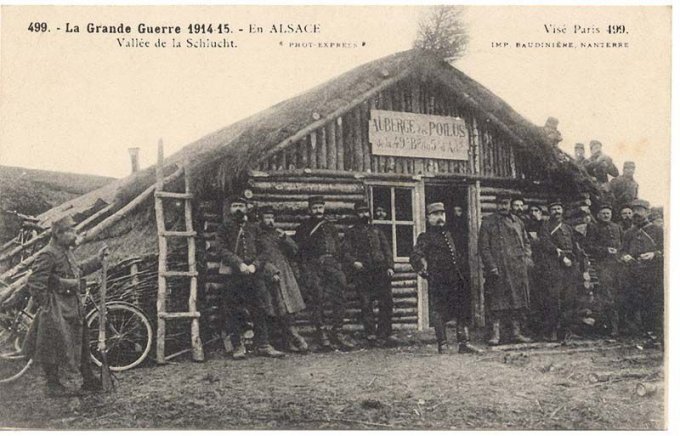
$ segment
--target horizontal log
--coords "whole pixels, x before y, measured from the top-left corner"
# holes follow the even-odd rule
[[[363,184],[359,183],[315,183],[293,182],[282,181],[280,182],[268,182],[254,181],[251,186],[254,192],[260,193],[264,192],[269,193],[314,195],[349,194],[364,194],[364,189]]]
[[[260,207],[263,205],[260,203],[268,203],[272,202],[274,203],[295,201],[307,203],[309,195],[305,194],[274,193],[268,192],[253,193],[253,201],[257,202]],[[349,201],[354,202],[365,199],[365,195],[362,191],[361,193],[329,194],[324,195],[324,199],[327,201],[343,201],[347,202]]]
[[[197,236],[197,232],[193,231],[162,231],[158,233],[158,235],[164,237],[193,237]]]
[[[157,317],[164,319],[171,319],[192,318],[198,318],[201,316],[200,312],[159,312]]]
[[[156,191],[153,196],[160,198],[183,199],[192,199],[194,198],[194,194],[188,193],[180,193],[172,192],[160,191]]]
[[[160,272],[161,275],[167,277],[196,277],[198,276],[198,272],[194,271],[193,272],[189,271],[167,271],[163,272]]]
[[[417,286],[417,280],[399,280],[397,281],[393,281],[392,284],[393,288],[413,288]]]

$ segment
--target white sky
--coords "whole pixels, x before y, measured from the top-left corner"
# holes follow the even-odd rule
[[[163,137],[168,154],[202,136],[299,93],[367,61],[410,48],[415,33],[418,8],[401,6],[373,8],[351,7],[262,7],[88,8],[51,7],[39,9],[5,7],[2,11],[2,37],[0,51],[0,164],[122,177],[129,172],[128,147],[140,147],[142,167],[153,163],[157,139]],[[557,116],[564,139],[562,146],[571,154],[574,143],[598,138],[619,167],[627,159],[637,160],[641,195],[656,204],[665,204],[669,187],[670,35],[670,8],[470,7],[468,13],[471,42],[467,55],[455,65],[501,97],[532,122],[542,125],[548,116]],[[238,35],[239,49],[118,49],[114,36],[52,32],[40,35],[26,31],[27,23],[37,17],[55,27],[68,21],[84,28],[87,21],[108,24],[147,22],[157,24],[228,21],[237,27],[278,22],[320,23],[323,34],[314,36]],[[491,41],[591,41],[616,40],[610,35],[547,37],[542,24],[604,26],[611,24],[626,24],[631,48],[614,50],[491,49]],[[308,41],[367,42],[361,49],[292,49],[278,46],[278,41]]]

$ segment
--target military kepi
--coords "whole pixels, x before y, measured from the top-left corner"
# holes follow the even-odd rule
[[[549,210],[551,208],[554,206],[558,206],[563,207],[563,202],[559,199],[555,199],[551,201],[550,202],[548,205]]]
[[[325,204],[325,200],[323,196],[311,196],[310,198],[309,196],[308,203],[309,207],[320,204],[323,205]]]
[[[436,202],[434,203],[430,203],[427,207],[427,215],[437,212],[441,212],[445,211],[444,203],[440,202]]]
[[[355,202],[354,209],[356,213],[361,212],[368,211],[370,210],[368,205],[366,201],[362,200]]]
[[[650,206],[650,204],[648,201],[640,199],[635,199],[630,203],[630,207],[633,208],[639,207],[642,208],[649,210]]]

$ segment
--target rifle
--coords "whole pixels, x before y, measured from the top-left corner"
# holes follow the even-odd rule
[[[101,378],[102,388],[104,392],[110,392],[113,388],[113,384],[112,375],[108,363],[106,345],[106,301],[107,283],[108,261],[107,257],[103,257],[102,262],[102,274],[100,290],[99,324],[98,347],[101,357]]]

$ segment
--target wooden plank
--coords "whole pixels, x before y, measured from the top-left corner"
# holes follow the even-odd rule
[[[198,272],[194,271],[166,271],[162,273],[164,277],[196,277],[198,276]]]
[[[318,143],[319,148],[319,152],[317,155],[318,159],[316,165],[319,168],[327,168],[328,164],[327,160],[328,160],[327,154],[326,152],[328,147],[327,143],[326,134],[326,126],[319,128],[318,132],[319,144]]]
[[[157,191],[154,193],[155,197],[167,198],[180,199],[184,199],[189,200],[194,198],[193,194],[184,193],[168,192],[159,192]]]
[[[192,238],[197,236],[197,232],[193,231],[160,231],[159,230],[158,235],[162,237],[183,237]]]
[[[335,170],[338,169],[337,160],[336,133],[336,121],[332,120],[326,127],[327,149],[327,163],[326,168]]]
[[[317,135],[315,131],[314,131],[309,134],[308,165],[310,169],[317,169],[317,160],[318,160],[317,156],[318,152],[317,141]]]
[[[309,167],[308,146],[308,139],[309,138],[305,137],[301,139],[300,138],[299,155],[299,161],[301,165],[300,167],[304,169]]]
[[[189,311],[187,312],[159,312],[158,315],[159,320],[174,319],[188,318],[192,318],[196,319],[201,317],[200,313],[195,311]]]
[[[189,238],[187,244],[187,253],[188,273],[191,274],[188,306],[189,312],[199,314],[192,320],[191,327],[192,359],[198,362],[204,361],[205,357],[203,347],[200,336],[200,327],[198,319],[200,315],[197,310],[198,280],[198,275],[196,261],[196,242],[194,238]],[[194,233],[192,203],[191,201],[185,201],[185,228],[188,233]],[[193,191],[191,177],[188,169],[185,169],[185,192],[190,195]],[[285,160],[286,150],[284,149],[281,153],[284,159],[283,167],[285,168]]]
[[[359,107],[351,112],[352,118],[352,138],[353,162],[352,168],[356,171],[362,172],[365,171],[361,128],[362,125],[361,120],[361,112]]]
[[[468,228],[470,229],[468,237],[468,243],[470,278],[472,312],[475,325],[482,327],[485,325],[484,313],[485,315],[482,270],[478,249],[478,235],[481,224],[482,211],[479,196],[481,189],[479,180],[468,186],[468,205],[469,217]]]
[[[158,314],[166,312],[166,279],[164,275],[167,267],[167,242],[166,238],[158,237],[159,248],[158,267],[158,276],[157,311]],[[165,363],[165,319],[158,315],[157,324],[156,357],[157,363],[161,364]],[[163,143],[160,139],[158,146],[158,154],[156,170],[156,191],[163,191],[163,167],[164,163],[163,148]],[[165,225],[162,199],[157,197],[155,200],[155,214],[158,233],[165,231]]]
[[[343,121],[342,117],[338,117],[336,122],[337,124],[336,134],[337,142],[337,168],[342,171],[346,169],[344,157],[344,134]]]
[[[360,107],[360,115],[359,126],[362,146],[363,164],[363,171],[368,172],[372,172],[370,147],[368,135],[368,127],[370,115],[369,110],[368,102],[364,102]]]

